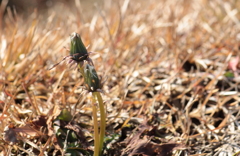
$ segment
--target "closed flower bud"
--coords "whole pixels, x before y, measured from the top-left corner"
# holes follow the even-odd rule
[[[74,32],[73,34],[72,32],[71,38],[70,36],[71,42],[70,55],[73,57],[71,58],[78,62],[80,62],[88,59],[88,52],[81,39],[79,34],[78,34]]]
[[[94,66],[87,64],[86,65],[84,69],[84,79],[86,86],[88,90],[88,91],[93,92],[101,90],[102,86],[101,80],[99,78],[94,67]]]
[[[74,32],[74,34],[73,32],[70,38],[71,42],[70,53],[70,55],[63,58],[62,61],[61,61],[53,66],[54,67],[49,68],[50,71],[52,69],[61,63],[62,62],[66,60],[67,64],[71,65],[70,66],[70,67],[74,66],[74,68],[77,68],[78,64],[79,65],[82,67],[84,63],[84,60],[88,62],[89,64],[93,65],[93,63],[91,59],[89,58],[89,54],[90,54],[87,50],[82,41],[79,34],[78,34]]]

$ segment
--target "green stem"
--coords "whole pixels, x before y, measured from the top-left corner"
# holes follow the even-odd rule
[[[96,101],[95,97],[91,98],[93,99],[93,108],[92,106],[93,110],[93,114],[94,130],[94,156],[99,156],[99,147],[100,149],[99,144],[99,136],[98,127],[97,112]]]
[[[93,124],[94,128],[94,156],[99,156],[99,148],[100,150],[99,143],[99,135],[98,124],[97,115],[96,98],[94,95],[92,98],[93,105],[92,103],[93,107],[92,106],[93,111],[93,122],[94,126]],[[78,66],[81,74],[82,74],[83,77],[85,77],[84,71],[83,67],[79,64]]]
[[[101,94],[99,93],[101,92],[93,92],[93,96],[95,96],[97,98],[99,105],[101,119],[100,126],[100,133],[99,152],[100,156],[102,154],[104,139],[105,135],[106,123],[106,115],[104,106]]]
[[[83,66],[82,68],[80,64],[78,64],[78,65],[80,72],[84,78],[84,71]]]

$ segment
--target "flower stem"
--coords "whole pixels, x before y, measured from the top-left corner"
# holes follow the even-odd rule
[[[83,77],[84,77],[84,70],[82,66],[80,65],[82,64],[78,64],[79,70]]]
[[[104,139],[105,135],[106,123],[106,115],[104,106],[101,94],[99,93],[101,92],[93,92],[93,96],[96,97],[97,101],[98,100],[100,112],[101,119],[100,126],[100,135],[99,148],[99,152],[100,156],[102,154]]]
[[[94,156],[99,156],[99,148],[100,150],[99,143],[99,137],[98,126],[97,113],[96,100],[94,96],[92,97],[93,101],[93,105],[92,110],[93,108],[93,114],[94,130]]]
[[[96,107],[97,102],[96,99],[98,99],[94,96],[94,92],[93,94],[92,101],[93,118],[94,134],[94,156],[99,156],[99,152],[100,154],[99,149],[100,149],[99,142],[99,132],[98,127],[99,129],[98,125],[97,114],[97,105]],[[85,77],[84,71],[83,67],[79,64],[78,66],[81,74],[82,74],[83,77]]]

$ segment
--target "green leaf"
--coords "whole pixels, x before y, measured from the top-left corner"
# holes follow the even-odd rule
[[[228,78],[234,78],[234,73],[227,71],[229,72],[227,72],[223,75]]]
[[[71,112],[66,109],[64,109],[60,112],[62,113],[58,116],[58,119],[65,121],[71,121],[72,117]]]

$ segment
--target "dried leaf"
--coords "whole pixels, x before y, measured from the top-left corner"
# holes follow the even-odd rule
[[[5,140],[11,143],[17,143],[18,141],[17,134],[15,130],[14,131],[15,127],[14,127],[10,125],[10,126],[5,127],[4,134],[4,140]]]
[[[52,126],[53,122],[53,120],[57,118],[61,112],[60,107],[57,105],[55,105],[49,112],[49,114],[48,112],[49,117],[47,121],[48,132],[48,136],[52,136],[54,134],[54,130]]]

